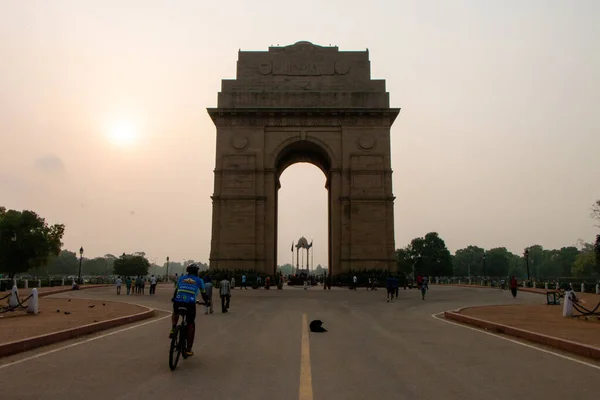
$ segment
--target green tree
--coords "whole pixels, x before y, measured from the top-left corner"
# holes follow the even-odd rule
[[[483,258],[485,251],[484,249],[477,246],[469,246],[466,248],[457,250],[453,258],[453,268],[454,276],[469,276],[469,271],[471,276],[484,276],[483,265]],[[489,276],[489,271],[487,267],[487,259],[486,262],[486,269],[485,274]]]
[[[15,273],[21,273],[47,264],[48,258],[52,255],[58,255],[62,246],[62,239],[65,227],[61,224],[48,225],[45,220],[34,212],[26,210],[22,211],[8,210],[4,207],[0,207],[0,272],[7,273],[11,279]]]
[[[595,253],[592,251],[586,251],[579,254],[576,259],[573,265],[572,270],[572,276],[577,278],[584,277],[588,277],[594,275],[596,271],[595,270],[596,262],[595,257]]]
[[[98,257],[91,259],[83,259],[82,264],[82,275],[103,276],[111,275],[113,271],[113,266],[115,259],[108,258],[106,257]]]
[[[559,269],[558,277],[562,276],[563,277],[570,276],[572,267],[576,259],[580,252],[576,247],[572,246],[562,247],[558,252],[557,261]]]
[[[509,253],[509,271],[508,276],[522,277],[526,277],[526,272],[525,263],[523,257],[513,253]]]
[[[136,276],[140,275],[144,276],[148,274],[148,271],[150,267],[150,263],[145,256],[139,253],[129,254],[123,254],[122,256],[115,260],[113,266],[114,270],[114,274],[122,276]]]
[[[452,257],[443,240],[437,232],[430,232],[422,238],[414,238],[408,248],[412,260],[416,260],[415,267],[417,273],[430,276],[452,276]]]
[[[544,248],[540,245],[533,245],[528,247],[529,251],[529,264],[530,276],[533,278],[539,278],[541,274],[541,268],[544,261]]]
[[[411,276],[412,276],[414,260],[411,254],[409,247],[404,247],[406,248],[397,249],[396,252],[397,268],[398,272]]]
[[[491,249],[486,252],[486,268],[488,276],[501,277],[508,276],[510,266],[512,257],[510,252],[505,248],[501,247]]]
[[[78,262],[78,257],[76,253],[68,250],[62,250],[58,256],[53,256],[48,264],[47,269],[49,275],[64,275],[68,276],[77,274]]]

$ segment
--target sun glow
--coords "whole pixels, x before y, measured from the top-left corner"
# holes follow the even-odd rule
[[[130,146],[134,144],[136,140],[137,136],[137,132],[136,127],[131,121],[125,120],[119,120],[112,124],[108,130],[108,134],[110,142],[117,146],[124,147]]]

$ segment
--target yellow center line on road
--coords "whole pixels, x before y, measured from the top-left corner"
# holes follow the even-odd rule
[[[311,369],[310,353],[309,334],[309,330],[307,316],[304,312],[302,319],[302,328],[301,351],[300,371],[299,394],[299,400],[313,400],[312,378]]]

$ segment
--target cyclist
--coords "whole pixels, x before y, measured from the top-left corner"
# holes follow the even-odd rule
[[[190,264],[186,270],[187,274],[180,277],[177,282],[175,291],[172,300],[173,304],[172,327],[169,337],[172,338],[178,322],[179,316],[176,310],[180,307],[185,307],[187,310],[187,325],[188,329],[187,336],[187,343],[188,347],[186,351],[186,356],[193,356],[192,348],[194,340],[195,330],[196,303],[199,292],[204,300],[205,298],[205,288],[203,280],[198,277],[199,268],[197,264]]]

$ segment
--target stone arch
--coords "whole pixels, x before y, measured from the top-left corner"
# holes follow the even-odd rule
[[[308,138],[303,140],[296,138],[290,138],[282,142],[275,150],[271,158],[269,168],[274,168],[277,172],[279,177],[287,167],[299,162],[308,162],[318,167],[327,177],[330,171],[336,166],[335,162],[336,158],[334,152],[322,141],[316,138]]]
[[[237,66],[237,79],[223,80],[217,108],[207,109],[217,129],[217,140],[210,267],[222,269],[252,269],[271,275],[277,266],[277,194],[281,172],[296,162],[311,162],[325,173],[327,182],[329,217],[329,269],[335,275],[362,268],[395,269],[395,255],[390,146],[390,129],[400,109],[390,108],[384,80],[371,80],[368,52],[342,52],[336,47],[317,46],[307,42],[299,42],[290,46],[270,47],[267,52],[240,51]]]

